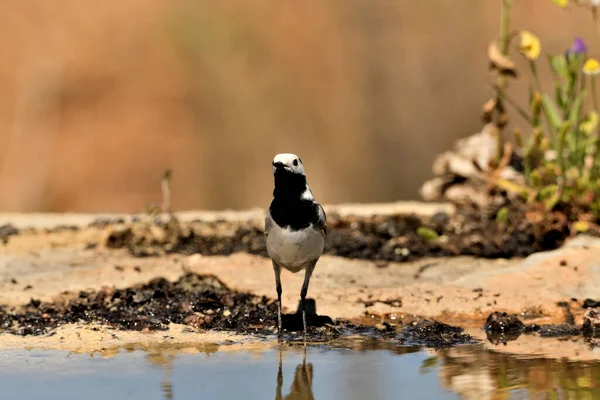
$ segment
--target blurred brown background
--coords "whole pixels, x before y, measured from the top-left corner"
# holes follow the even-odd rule
[[[267,206],[272,192],[271,159],[278,152],[295,152],[303,158],[311,186],[320,201],[328,203],[385,201],[418,198],[418,186],[429,176],[433,156],[449,147],[455,139],[480,130],[480,107],[491,94],[487,81],[486,45],[498,34],[500,0],[328,0],[286,1],[264,0],[104,0],[96,3],[78,0],[2,0],[0,10],[0,211],[141,211],[147,203],[160,203],[159,177],[165,166],[174,168],[173,199],[175,209],[213,209]],[[525,28],[540,36],[544,51],[563,52],[577,35],[585,36],[593,54],[599,48],[590,15],[581,10],[559,10],[548,0],[514,0],[511,29]],[[525,104],[525,85],[520,83],[511,94]],[[521,72],[528,73],[520,59]]]

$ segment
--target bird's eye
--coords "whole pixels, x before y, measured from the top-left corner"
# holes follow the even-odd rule
[[[298,159],[294,159],[293,161],[293,165],[296,166],[298,166]]]

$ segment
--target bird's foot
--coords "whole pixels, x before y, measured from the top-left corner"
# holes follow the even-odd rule
[[[282,327],[282,321],[281,308],[279,305],[278,312],[278,334],[281,335],[282,335],[283,332]]]
[[[303,323],[303,330],[305,336],[307,332],[307,330],[306,313],[307,312],[303,309],[302,313]]]

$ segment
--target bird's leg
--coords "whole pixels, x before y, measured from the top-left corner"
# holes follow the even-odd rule
[[[277,379],[276,396],[276,400],[280,400],[283,398],[282,393],[283,374],[282,373],[282,351],[280,347],[279,350],[279,355],[278,372]]]
[[[306,314],[306,309],[305,300],[307,293],[310,279],[314,269],[316,265],[316,260],[311,263],[307,268],[306,266],[305,276],[301,291],[301,301],[302,313],[303,323],[304,335],[307,331]]]
[[[282,332],[282,319],[281,310],[282,306],[281,302],[282,288],[280,276],[281,272],[281,268],[274,262],[272,262],[274,270],[275,276],[277,296],[278,296],[278,333],[281,334]]]

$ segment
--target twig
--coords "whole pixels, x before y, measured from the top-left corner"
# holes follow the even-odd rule
[[[505,113],[503,101],[506,87],[506,77],[501,72],[498,76],[497,82],[496,111],[497,109],[495,125],[498,129],[497,134],[497,146],[496,163],[499,163],[503,155],[504,143],[503,126],[505,122],[501,120],[504,118]],[[503,0],[501,9],[500,30],[500,50],[503,56],[508,55],[509,41],[509,20],[511,0]]]
[[[505,93],[503,94],[502,95],[503,99],[510,105],[515,108],[516,111],[533,127],[534,127],[533,121],[532,120],[522,107],[521,107],[509,96]],[[492,89],[497,93],[501,90],[496,85],[488,81],[487,83],[489,84]]]
[[[163,172],[161,182],[162,200],[162,209],[163,213],[172,214],[171,195],[170,182],[172,175],[172,171],[169,167]]]

